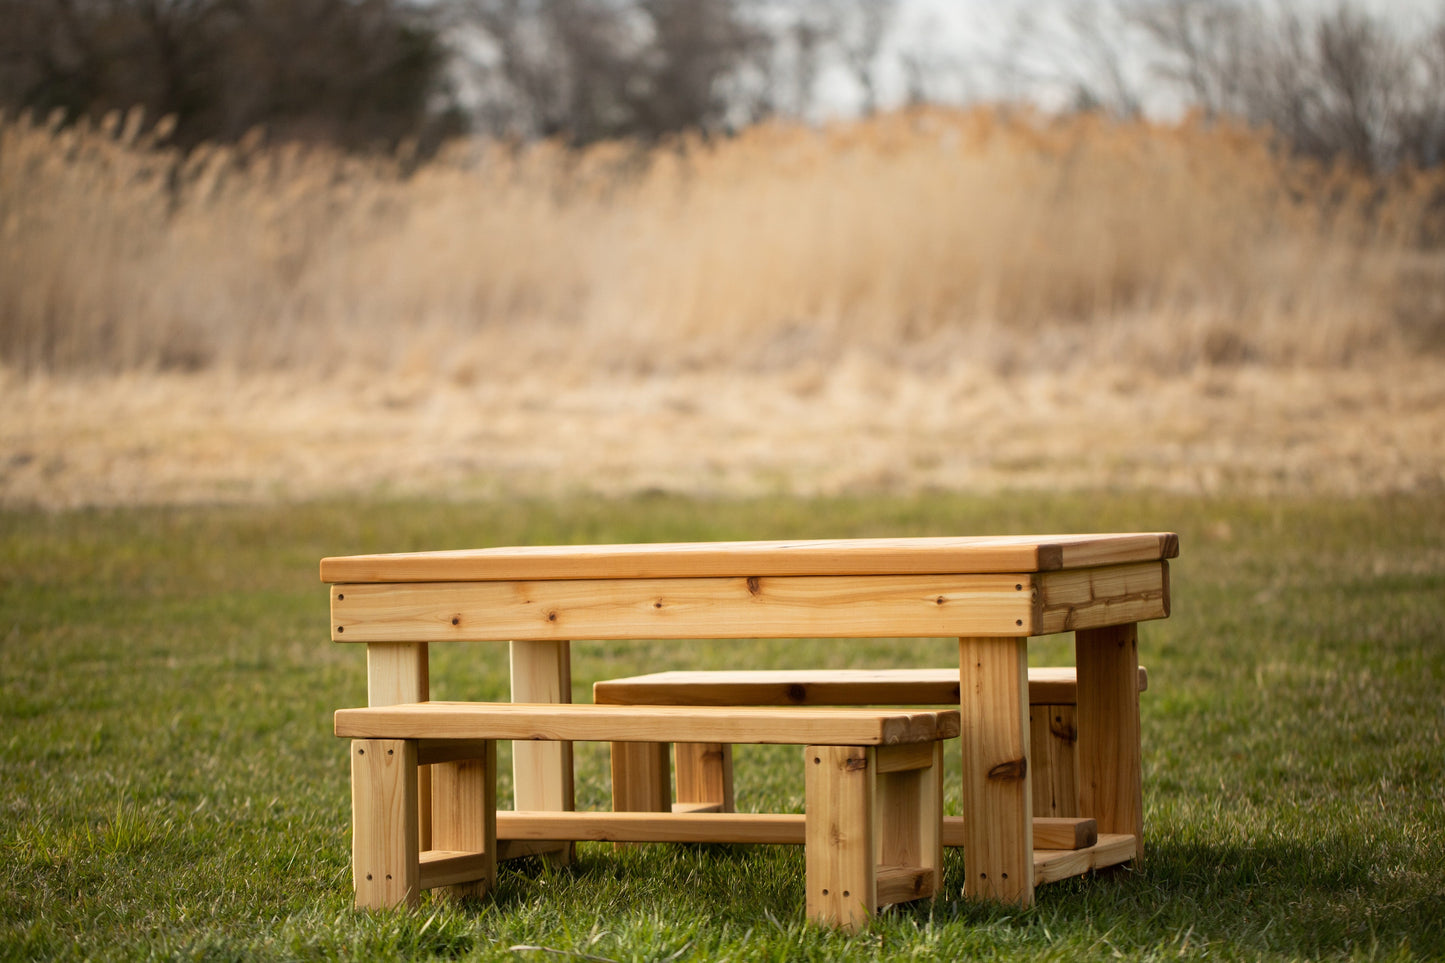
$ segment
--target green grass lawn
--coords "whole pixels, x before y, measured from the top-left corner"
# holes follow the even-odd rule
[[[0,958],[253,959],[487,958],[533,960],[1218,958],[1223,959],[1445,959],[1445,513],[1438,498],[1298,502],[1127,496],[937,496],[896,499],[697,501],[667,497],[546,503],[365,502],[273,507],[0,514]],[[1152,676],[1143,704],[1147,857],[1128,870],[1045,886],[1029,911],[961,904],[962,856],[948,853],[945,898],[886,911],[864,933],[847,937],[805,925],[800,848],[580,845],[578,863],[560,871],[530,860],[504,866],[494,897],[458,905],[426,896],[419,912],[359,915],[350,910],[348,785],[345,746],[329,733],[332,709],[365,703],[364,651],[327,641],[327,596],[315,564],[322,555],[535,543],[1144,529],[1179,531],[1183,552],[1173,567],[1174,617],[1141,627],[1140,653]],[[574,645],[575,698],[586,701],[593,680],[660,666],[890,665],[898,646],[800,642]],[[434,698],[502,698],[506,692],[505,647],[433,647]],[[802,787],[795,750],[739,750],[739,808],[800,807]],[[606,805],[606,760],[602,747],[578,747],[579,803]],[[952,664],[955,646],[943,639],[910,646],[909,660]],[[1031,647],[1036,664],[1070,661],[1070,641],[1051,637]]]

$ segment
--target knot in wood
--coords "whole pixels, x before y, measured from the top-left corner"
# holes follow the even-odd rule
[[[746,578],[747,588],[750,594],[754,596],[759,595],[761,590],[760,585],[760,578],[756,576]]]
[[[1004,762],[992,767],[987,774],[988,780],[1003,780],[1012,781],[1021,780],[1025,777],[1027,770],[1027,760],[1023,758]]]

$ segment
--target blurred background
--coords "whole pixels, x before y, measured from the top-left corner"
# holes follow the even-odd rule
[[[289,497],[385,487],[452,492],[533,489],[740,491],[1109,486],[1351,492],[1445,486],[1445,2],[1267,3],[1244,0],[1092,0],[1022,3],[860,0],[0,0],[0,500],[45,505]]]

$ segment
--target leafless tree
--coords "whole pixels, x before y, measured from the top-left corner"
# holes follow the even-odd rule
[[[880,53],[896,12],[896,0],[832,0],[827,4],[831,12],[830,34],[842,62],[859,86],[862,93],[861,111],[865,115],[872,115],[877,110],[877,90],[876,75]]]
[[[1157,54],[1153,64],[1157,77],[1177,84],[1210,115],[1228,114],[1272,129],[1292,151],[1323,160],[1343,159],[1365,169],[1384,171],[1409,163],[1421,166],[1439,165],[1445,152],[1445,19],[1413,39],[1362,10],[1343,5],[1319,15],[1285,11],[1270,12],[1245,0],[1132,0],[1127,8],[1129,18],[1152,38]]]
[[[169,114],[177,119],[175,138],[182,143],[237,138],[256,125],[268,126],[279,137],[326,138],[352,147],[394,141],[424,128],[442,63],[442,50],[424,14],[395,0],[0,0],[0,105],[47,114],[57,109],[70,118],[141,106],[153,120]]]
[[[479,31],[487,51],[478,60],[482,98],[477,111],[492,132],[531,136],[559,136],[578,144],[608,137],[634,136],[649,139],[687,129],[716,130],[725,127],[731,111],[742,106],[728,102],[728,78],[749,64],[769,38],[742,15],[735,0],[459,0],[457,20]]]

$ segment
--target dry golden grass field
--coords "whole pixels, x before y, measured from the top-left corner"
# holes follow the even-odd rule
[[[1404,171],[1385,182],[1276,158],[1261,135],[1192,121],[1171,127],[978,111],[917,110],[818,130],[761,126],[729,140],[566,152],[549,145],[456,144],[420,165],[403,154],[367,160],[254,142],[182,155],[121,117],[100,129],[57,130],[24,120],[0,122],[0,505],[39,506],[291,498],[375,490],[459,495],[663,489],[707,493],[1106,487],[1350,494],[1445,487],[1445,176]]]

